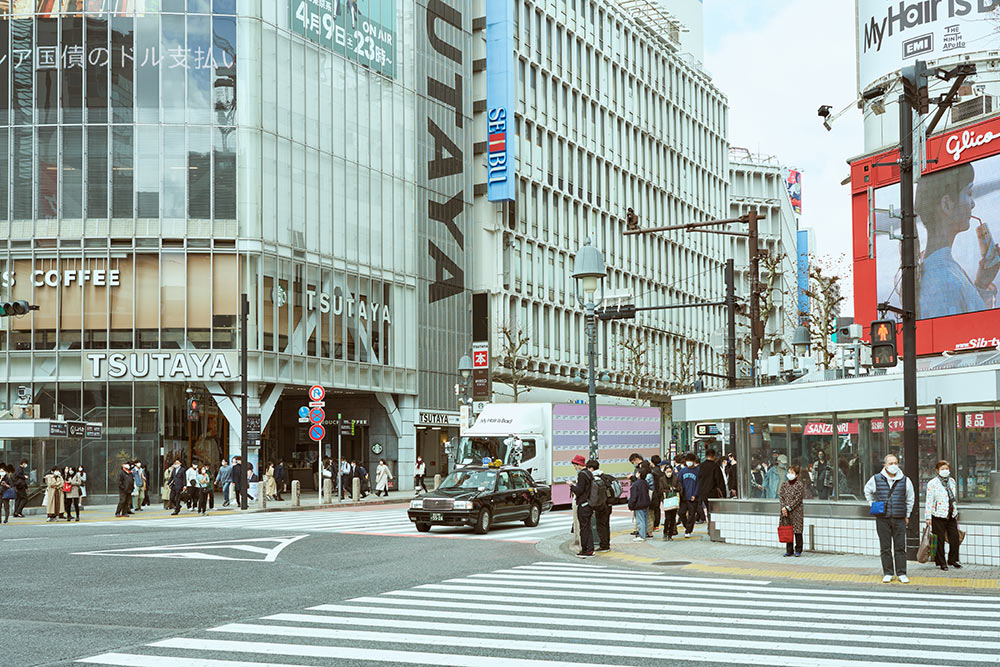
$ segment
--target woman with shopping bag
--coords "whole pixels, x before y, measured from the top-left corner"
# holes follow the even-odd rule
[[[934,556],[936,565],[943,571],[948,571],[948,564],[957,569],[962,567],[959,561],[959,549],[961,541],[957,520],[958,510],[956,502],[957,489],[955,480],[950,477],[950,463],[945,460],[939,460],[936,465],[937,475],[928,481],[926,488],[925,513],[926,524],[937,539],[937,548]],[[945,543],[947,537],[948,547],[947,563],[945,557]]]
[[[779,539],[786,543],[786,550],[785,557],[800,557],[803,549],[804,515],[803,499],[805,494],[805,486],[801,479],[801,468],[797,465],[791,465],[787,470],[786,479],[779,488],[778,495],[781,514],[779,521]],[[792,529],[793,539],[787,539],[788,526]]]

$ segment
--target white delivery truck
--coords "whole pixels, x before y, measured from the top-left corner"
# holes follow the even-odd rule
[[[569,483],[577,477],[571,461],[578,454],[589,457],[589,407],[583,404],[537,403],[513,403],[509,404],[487,404],[472,425],[464,431],[451,455],[456,465],[481,463],[485,456],[527,469],[534,480],[551,485],[553,505],[569,505],[570,499]],[[662,451],[662,426],[660,409],[625,406],[598,405],[598,441],[601,470],[622,479],[627,494],[626,476],[634,470],[628,460],[631,453],[638,453],[646,459]]]

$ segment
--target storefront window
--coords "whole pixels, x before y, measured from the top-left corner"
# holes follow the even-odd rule
[[[957,451],[957,459],[952,465],[953,472],[957,468],[957,478],[959,499],[968,502],[985,502],[1000,503],[1000,499],[990,497],[990,472],[1000,470],[1000,450],[997,443],[998,412],[991,406],[963,406],[958,408]]]

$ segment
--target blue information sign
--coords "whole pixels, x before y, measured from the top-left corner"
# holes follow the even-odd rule
[[[298,416],[303,419],[308,418],[309,414],[309,408],[306,406],[301,406],[298,412]]]

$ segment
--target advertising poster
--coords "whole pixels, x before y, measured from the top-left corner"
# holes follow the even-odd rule
[[[294,32],[353,61],[357,62],[390,78],[394,78],[396,64],[395,47],[395,24],[396,0],[289,0],[290,24]]]
[[[915,188],[915,208],[919,241],[917,275],[917,319],[929,319],[997,308],[997,277],[1000,270],[1000,249],[995,242],[1000,236],[1000,154],[924,175]],[[899,185],[894,183],[874,191],[877,299],[899,307],[901,303],[900,237],[901,220],[889,215],[890,206],[899,209]]]
[[[797,215],[801,215],[802,211],[801,174],[799,170],[790,169],[787,176],[786,183],[788,193],[793,209]]]
[[[1000,18],[1000,0],[942,0],[917,1],[857,0],[858,87],[863,90],[880,77],[895,71],[919,58],[926,61],[970,52],[1000,49],[1000,34],[997,29]]]

